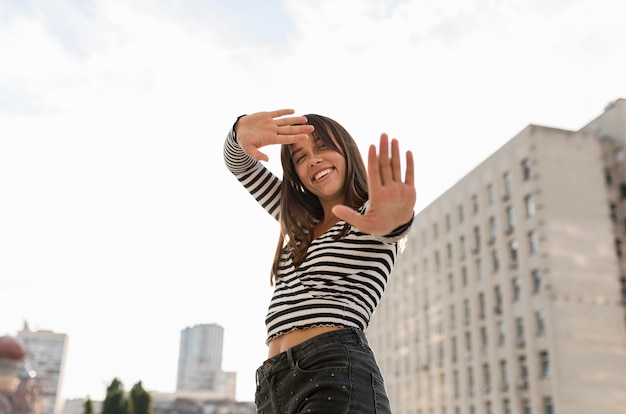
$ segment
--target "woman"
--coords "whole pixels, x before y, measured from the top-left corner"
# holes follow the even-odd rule
[[[387,134],[381,134],[378,154],[374,145],[369,148],[367,174],[356,143],[341,125],[329,118],[320,115],[292,116],[292,108],[240,116],[225,140],[224,155],[227,167],[266,210],[280,222],[280,233],[271,275],[274,292],[266,319],[268,358],[257,371],[257,389],[255,399],[258,413],[391,413],[380,371],[364,334],[371,316],[379,302],[398,255],[399,243],[407,234],[412,223],[415,194],[412,152],[406,152],[406,176],[402,179],[399,145],[396,139],[391,141],[391,154]],[[281,144],[282,181],[260,163],[269,159],[258,149],[271,144]]]

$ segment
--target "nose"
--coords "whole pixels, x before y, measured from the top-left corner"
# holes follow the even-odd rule
[[[318,155],[313,155],[310,159],[310,166],[312,167],[318,164],[322,161],[321,157],[317,156]]]

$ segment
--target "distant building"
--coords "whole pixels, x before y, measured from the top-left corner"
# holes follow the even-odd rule
[[[620,99],[607,106],[604,113],[577,132],[531,124],[418,214],[406,246],[390,279],[388,289],[373,319],[368,334],[382,369],[395,413],[498,414],[560,413],[575,414],[623,414],[626,406],[626,270],[624,248],[626,235],[626,100]]]
[[[177,392],[211,394],[214,398],[235,401],[236,372],[222,372],[223,327],[216,324],[201,324],[186,328],[181,331],[178,365]]]
[[[60,414],[63,403],[61,396],[61,390],[65,365],[68,339],[66,334],[55,333],[50,331],[31,331],[26,322],[23,329],[17,333],[17,339],[24,347],[26,351],[25,361],[27,366],[29,366],[36,372],[42,388],[42,414]]]

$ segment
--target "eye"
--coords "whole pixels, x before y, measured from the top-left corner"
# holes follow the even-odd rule
[[[296,164],[299,164],[304,161],[306,157],[305,155],[300,155],[302,156],[298,156],[295,161]]]

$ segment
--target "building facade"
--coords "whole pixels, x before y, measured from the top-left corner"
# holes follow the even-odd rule
[[[622,414],[626,405],[626,284],[623,248],[626,231],[626,169],[624,165],[626,138],[626,100],[620,99],[607,106],[604,113],[577,132],[531,124],[418,214],[404,252],[400,257],[386,293],[367,331],[384,375],[395,414],[478,414],[585,413]]]
[[[41,414],[60,414],[63,404],[63,400],[61,397],[61,392],[66,358],[68,338],[66,334],[56,333],[44,330],[31,331],[25,322],[23,329],[18,332],[16,339],[23,345],[26,350],[25,365],[36,372],[38,380],[41,386],[42,398],[41,405],[42,403]]]
[[[177,392],[193,392],[197,391],[202,393],[211,392],[214,396],[234,401],[236,376],[234,372],[222,372],[223,328],[216,324],[200,324],[186,328],[181,331],[178,365]]]

